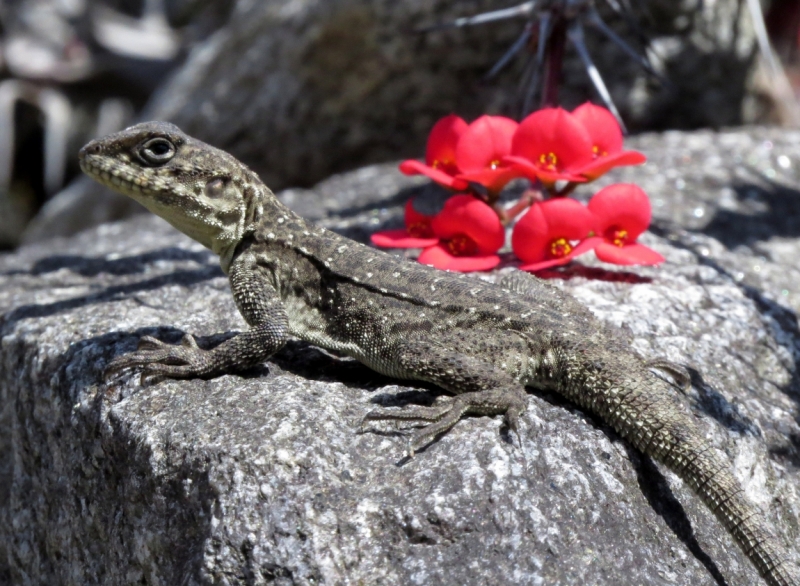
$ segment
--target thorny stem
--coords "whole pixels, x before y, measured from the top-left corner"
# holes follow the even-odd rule
[[[562,69],[563,59],[567,37],[567,31],[566,20],[563,18],[556,18],[551,32],[547,41],[545,64],[544,86],[542,92],[542,107],[557,107],[558,103],[558,93],[562,75]]]

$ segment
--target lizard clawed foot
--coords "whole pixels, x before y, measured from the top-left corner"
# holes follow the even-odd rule
[[[367,421],[393,421],[428,422],[428,424],[412,433],[408,441],[407,456],[412,457],[414,453],[451,429],[464,415],[471,414],[486,415],[505,414],[506,424],[509,430],[517,436],[519,443],[519,417],[524,411],[527,405],[527,395],[521,387],[487,390],[457,395],[450,401],[441,405],[428,407],[420,406],[409,407],[398,410],[378,410],[368,413],[362,421],[362,428]]]
[[[103,377],[107,379],[125,369],[143,367],[140,380],[142,384],[150,377],[191,378],[208,374],[210,362],[208,352],[199,348],[194,338],[187,333],[183,338],[180,345],[173,345],[165,343],[151,336],[143,336],[140,340],[137,351],[114,358],[107,366]]]

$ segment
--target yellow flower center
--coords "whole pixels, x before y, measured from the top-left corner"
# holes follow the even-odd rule
[[[557,155],[553,152],[548,153],[542,153],[539,158],[540,164],[546,168],[552,170],[557,169],[558,159]]]
[[[498,160],[492,160],[489,164],[489,168],[493,170],[498,168],[499,167],[500,167],[501,162]]]
[[[593,154],[595,158],[607,156],[608,155],[607,151],[601,151],[599,146],[597,145],[593,145],[592,150]]]
[[[619,247],[623,247],[627,243],[628,237],[628,231],[624,229],[613,229],[609,231],[609,235],[608,239],[615,245]]]
[[[563,238],[559,238],[554,240],[550,244],[550,253],[552,257],[557,258],[561,258],[569,254],[573,250],[572,246],[567,239]]]
[[[432,237],[432,232],[428,223],[420,221],[409,224],[406,228],[406,230],[409,235],[413,237],[418,238]]]
[[[430,166],[433,168],[439,170],[450,175],[454,175],[458,173],[458,168],[454,160],[444,159],[435,159]]]
[[[456,235],[447,241],[448,250],[455,256],[468,256],[472,255],[477,251],[477,247],[474,241],[466,235]]]

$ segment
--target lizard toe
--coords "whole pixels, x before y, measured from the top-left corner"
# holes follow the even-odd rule
[[[192,338],[190,343],[185,336],[182,345],[175,346],[167,344],[149,336],[145,336],[140,343],[140,349],[134,352],[113,359],[107,366],[104,373],[106,379],[124,370],[143,367],[141,378],[142,382],[151,377],[191,378],[208,374],[208,367],[207,352],[198,347]]]
[[[104,378],[108,379],[125,370],[139,366],[146,363],[141,357],[139,351],[125,355],[119,356],[111,360],[106,366],[104,372]]]
[[[397,421],[420,422],[429,422],[436,421],[442,418],[451,408],[450,404],[443,404],[443,405],[427,407],[423,406],[416,406],[397,409],[382,409],[374,410],[365,415],[361,424],[362,428],[367,422],[374,421]]]

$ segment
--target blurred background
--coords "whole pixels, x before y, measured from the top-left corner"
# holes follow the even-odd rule
[[[366,164],[422,156],[428,131],[439,117],[454,112],[470,120],[486,112],[519,118],[520,95],[539,39],[528,10],[582,10],[586,20],[585,47],[630,133],[762,124],[800,126],[800,3],[796,0],[554,0],[523,3],[503,0],[10,0],[0,0],[0,249],[71,234],[105,221],[120,219],[140,211],[138,205],[79,176],[77,150],[90,139],[147,119],[172,120],[188,133],[229,151],[255,169],[273,189],[309,186],[333,174]],[[602,103],[579,51],[565,47],[558,102],[569,109],[587,100]],[[515,7],[520,14],[476,26],[440,27],[435,25]],[[520,49],[500,72],[487,80],[487,73],[515,46]],[[590,25],[595,12],[614,34]],[[616,35],[646,63],[644,68],[612,35]]]

